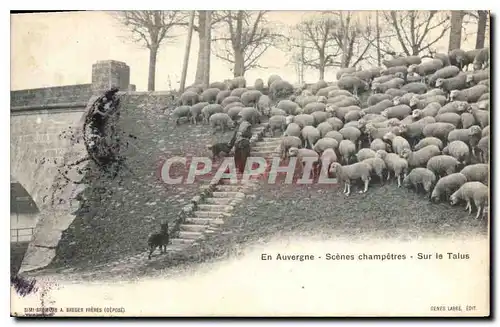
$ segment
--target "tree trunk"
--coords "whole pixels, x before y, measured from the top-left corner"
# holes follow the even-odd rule
[[[210,82],[210,70],[211,38],[211,11],[206,11],[205,35],[204,58],[204,71],[203,69],[204,75],[203,83],[208,89]]]
[[[488,11],[478,10],[478,20],[477,33],[475,49],[480,49],[484,48],[485,38],[487,19]]]
[[[180,92],[184,91],[187,73],[188,64],[189,60],[190,48],[191,44],[193,27],[194,19],[195,12],[193,11],[190,16],[190,18],[188,28],[188,34],[186,44],[182,70],[180,86]]]
[[[376,40],[377,46],[376,44],[377,50],[377,62],[379,67],[381,67],[381,58],[380,39],[380,32],[379,17],[379,13],[380,12],[376,11]]]
[[[154,91],[155,89],[155,80],[156,64],[158,49],[158,45],[154,45],[152,44],[149,50],[150,50],[149,57],[149,63],[148,84],[148,91]]]
[[[448,51],[454,50],[455,49],[459,49],[461,45],[462,33],[462,24],[464,15],[464,11],[452,11],[451,14],[451,24],[450,28],[449,47]]]
[[[244,76],[245,71],[244,68],[244,55],[241,49],[234,49],[234,59],[235,57],[234,67],[233,74],[234,72],[234,77],[237,77]]]
[[[204,48],[206,44],[206,18],[205,11],[198,11],[198,27],[199,47],[196,72],[195,79],[195,84],[202,84],[204,77],[204,70],[205,66],[204,59]]]
[[[324,80],[324,76],[325,72],[326,61],[324,52],[320,51],[319,56],[319,80]]]

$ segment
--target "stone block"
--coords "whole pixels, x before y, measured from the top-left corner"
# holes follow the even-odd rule
[[[92,90],[93,94],[99,94],[108,89],[112,87],[118,87],[121,91],[126,91],[129,89],[130,81],[130,67],[123,62],[116,61],[112,60],[106,60],[104,61],[99,61],[92,66]]]

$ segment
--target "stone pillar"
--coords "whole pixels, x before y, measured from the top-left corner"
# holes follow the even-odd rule
[[[100,94],[105,91],[113,87],[118,87],[122,91],[126,92],[129,88],[130,82],[130,67],[123,62],[116,61],[112,60],[106,60],[104,61],[99,61],[92,66],[92,90],[94,94]]]

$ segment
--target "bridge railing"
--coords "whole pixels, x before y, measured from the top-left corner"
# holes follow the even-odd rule
[[[10,235],[11,233],[10,242],[12,243],[27,242],[31,241],[31,239],[34,233],[34,228],[18,228],[16,229],[10,229]]]

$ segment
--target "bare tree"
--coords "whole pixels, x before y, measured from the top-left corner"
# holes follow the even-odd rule
[[[461,10],[462,11],[451,11],[451,15],[450,22],[451,25],[450,30],[449,44],[448,51],[460,48],[462,39],[462,31],[463,19],[465,15],[465,11]]]
[[[134,42],[139,42],[149,50],[149,62],[148,85],[148,91],[155,91],[155,86],[156,60],[161,45],[165,40],[174,38],[175,36],[171,34],[174,28],[182,23],[183,17],[182,13],[178,11],[158,11],[146,10],[144,11],[124,11],[113,13],[114,17],[131,32]]]
[[[261,57],[271,46],[275,46],[279,39],[283,37],[281,34],[273,33],[266,25],[267,21],[265,16],[268,11],[260,11],[256,12],[239,10],[240,11],[226,11],[214,12],[214,19],[221,21],[222,28],[217,31],[217,35],[212,39],[215,43],[220,45],[214,54],[219,58],[233,65],[233,73],[235,77],[244,76],[245,72],[253,68],[262,67],[257,63]]]
[[[477,13],[478,17],[477,26],[477,31],[475,48],[478,49],[484,48],[486,33],[486,29],[488,18],[488,11],[482,10],[478,10]]]
[[[394,34],[398,44],[405,55],[409,56],[414,55],[429,54],[433,51],[433,46],[442,39],[450,27],[449,17],[446,13],[435,10],[428,11],[416,10],[410,11],[395,11],[383,12],[383,16],[387,25]]]

